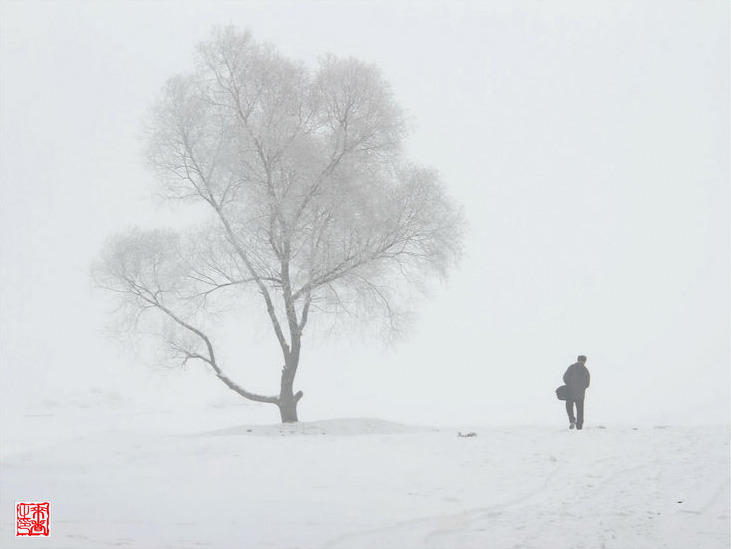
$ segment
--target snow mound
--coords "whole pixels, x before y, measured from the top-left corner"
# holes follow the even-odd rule
[[[237,426],[205,433],[202,436],[238,436],[242,435],[261,436],[320,435],[343,436],[368,435],[385,435],[419,433],[436,430],[435,428],[407,425],[384,420],[368,418],[344,418],[285,424],[251,425]]]

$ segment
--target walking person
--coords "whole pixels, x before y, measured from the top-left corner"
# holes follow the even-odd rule
[[[584,421],[584,408],[585,392],[590,384],[590,373],[586,366],[587,357],[583,355],[579,355],[576,362],[570,366],[562,377],[567,389],[566,408],[570,423],[570,429],[582,429]],[[576,409],[576,415],[574,415],[574,405]]]

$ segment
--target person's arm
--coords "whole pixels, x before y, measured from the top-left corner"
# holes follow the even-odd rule
[[[586,373],[586,387],[587,389],[590,385],[590,374],[587,368]]]
[[[569,367],[566,371],[563,376],[563,380],[564,384],[568,384],[568,378],[571,367]]]

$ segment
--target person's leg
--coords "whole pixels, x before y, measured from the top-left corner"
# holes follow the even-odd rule
[[[584,400],[576,400],[577,416],[577,429],[582,429],[584,421]]]
[[[576,422],[576,419],[574,415],[574,402],[571,400],[566,399],[566,408],[567,414],[569,418],[570,424],[570,428],[572,428],[573,429]]]

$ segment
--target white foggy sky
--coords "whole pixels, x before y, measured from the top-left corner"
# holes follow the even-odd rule
[[[552,393],[565,369],[579,353],[588,354],[593,383],[587,397],[587,422],[728,422],[729,415],[729,10],[727,2],[525,2],[4,2],[0,3],[1,151],[1,387],[4,411],[96,387],[125,394],[145,385],[170,400],[231,399],[226,388],[190,369],[162,383],[163,377],[103,336],[106,297],[90,288],[89,267],[107,237],[130,226],[172,222],[175,216],[154,200],[155,182],[142,163],[141,126],[165,79],[191,66],[194,46],[217,24],[234,24],[311,65],[321,53],[351,56],[379,65],[415,124],[407,145],[411,159],[439,169],[454,199],[464,205],[470,228],[463,265],[418,308],[416,327],[403,341],[389,348],[374,340],[338,342],[311,335],[305,343],[297,386],[306,393],[300,405],[301,420],[359,415],[409,421],[562,422],[564,413]],[[261,326],[248,336],[237,335],[237,364],[226,369],[243,385],[275,394],[280,364],[271,335]],[[274,406],[255,405],[242,409],[242,422],[253,409],[276,422]]]

